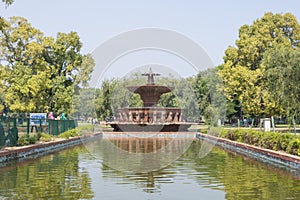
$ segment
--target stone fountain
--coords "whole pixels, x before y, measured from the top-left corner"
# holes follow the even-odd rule
[[[172,91],[175,88],[155,84],[154,79],[155,76],[159,76],[160,74],[152,72],[151,67],[148,73],[143,73],[142,76],[148,76],[147,83],[148,84],[136,86],[131,86],[125,87],[131,92],[139,94],[143,102],[143,107],[130,107],[122,108],[118,109],[117,120],[113,121],[109,123],[111,127],[113,127],[114,131],[123,132],[178,132],[187,131],[192,123],[185,122],[183,118],[183,111],[181,108],[167,107],[158,107],[157,104],[159,100],[161,95]]]

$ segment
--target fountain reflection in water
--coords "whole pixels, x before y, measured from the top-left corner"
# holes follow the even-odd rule
[[[163,199],[167,200],[180,199],[226,199],[230,200],[241,199],[245,200],[260,199],[299,199],[300,193],[300,176],[283,169],[279,169],[270,165],[263,163],[216,148],[204,159],[197,156],[203,142],[197,140],[193,142],[187,151],[177,160],[167,167],[157,171],[143,173],[128,171],[119,171],[111,168],[103,163],[99,165],[99,160],[94,159],[84,146],[79,146],[56,153],[21,163],[16,163],[0,169],[0,199],[114,199]],[[104,139],[129,152],[129,140],[124,137],[123,139]],[[161,139],[165,142],[156,143],[157,148],[166,146],[170,143],[168,139]],[[152,151],[149,146],[154,146],[155,140],[148,139],[143,141],[149,141],[147,153]],[[132,147],[132,151],[143,152],[135,147]],[[139,147],[143,149],[142,141],[140,140]],[[132,140],[132,145],[139,142]]]
[[[147,172],[160,170],[176,160],[187,150],[195,137],[193,132],[172,132],[156,134],[152,135],[140,133],[127,132],[123,132],[119,134],[113,133],[103,133],[103,139],[86,144],[86,148],[98,159],[102,161],[106,165],[119,171],[124,171]]]

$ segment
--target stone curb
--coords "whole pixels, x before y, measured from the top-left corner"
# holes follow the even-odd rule
[[[234,141],[205,134],[199,133],[198,132],[196,136],[198,139],[202,139],[209,142],[213,142],[213,143],[217,142],[216,145],[230,150],[235,152],[246,156],[252,158],[257,159],[264,162],[270,162],[281,166],[290,167],[295,169],[300,170],[300,157],[283,152],[276,151],[263,148],[247,144]]]
[[[58,141],[53,141],[25,146],[19,147],[7,147],[0,151],[0,163],[11,162],[9,161],[18,160],[24,160],[31,157],[36,156],[36,157],[67,148],[73,146],[78,145],[90,140],[94,140],[98,138],[98,136],[102,136],[102,134],[101,133],[97,133],[89,136],[76,137],[67,139],[63,139]]]

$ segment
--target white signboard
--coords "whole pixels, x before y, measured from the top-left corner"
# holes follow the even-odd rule
[[[271,123],[270,118],[265,118],[264,121],[264,131],[269,132],[271,128]]]
[[[41,125],[46,125],[46,119],[47,113],[30,113],[30,125],[33,126],[35,125],[38,126],[40,125],[40,118],[41,120]]]

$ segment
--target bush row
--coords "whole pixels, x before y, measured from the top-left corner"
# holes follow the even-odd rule
[[[26,134],[21,136],[18,140],[18,146],[22,146],[27,145],[34,144],[38,141],[41,141],[46,142],[51,140],[52,139],[51,135],[50,135],[46,133],[38,133],[33,135],[31,134]],[[67,139],[71,137],[80,136],[83,130],[91,131],[93,130],[93,126],[91,125],[83,125],[85,126],[81,126],[74,129],[71,129],[60,134],[56,137],[62,138],[66,138]]]
[[[28,134],[22,135],[23,136],[19,137],[18,142],[18,146],[22,146],[31,144],[35,144],[38,141],[45,141],[43,142],[49,141],[51,140],[51,136],[49,134],[43,133],[39,133],[32,135]]]
[[[248,144],[260,147],[277,151],[283,151],[291,154],[300,156],[300,136],[288,133],[268,132],[258,131],[250,129],[220,129],[214,128],[216,129],[210,129],[209,133],[213,135],[231,140]]]

